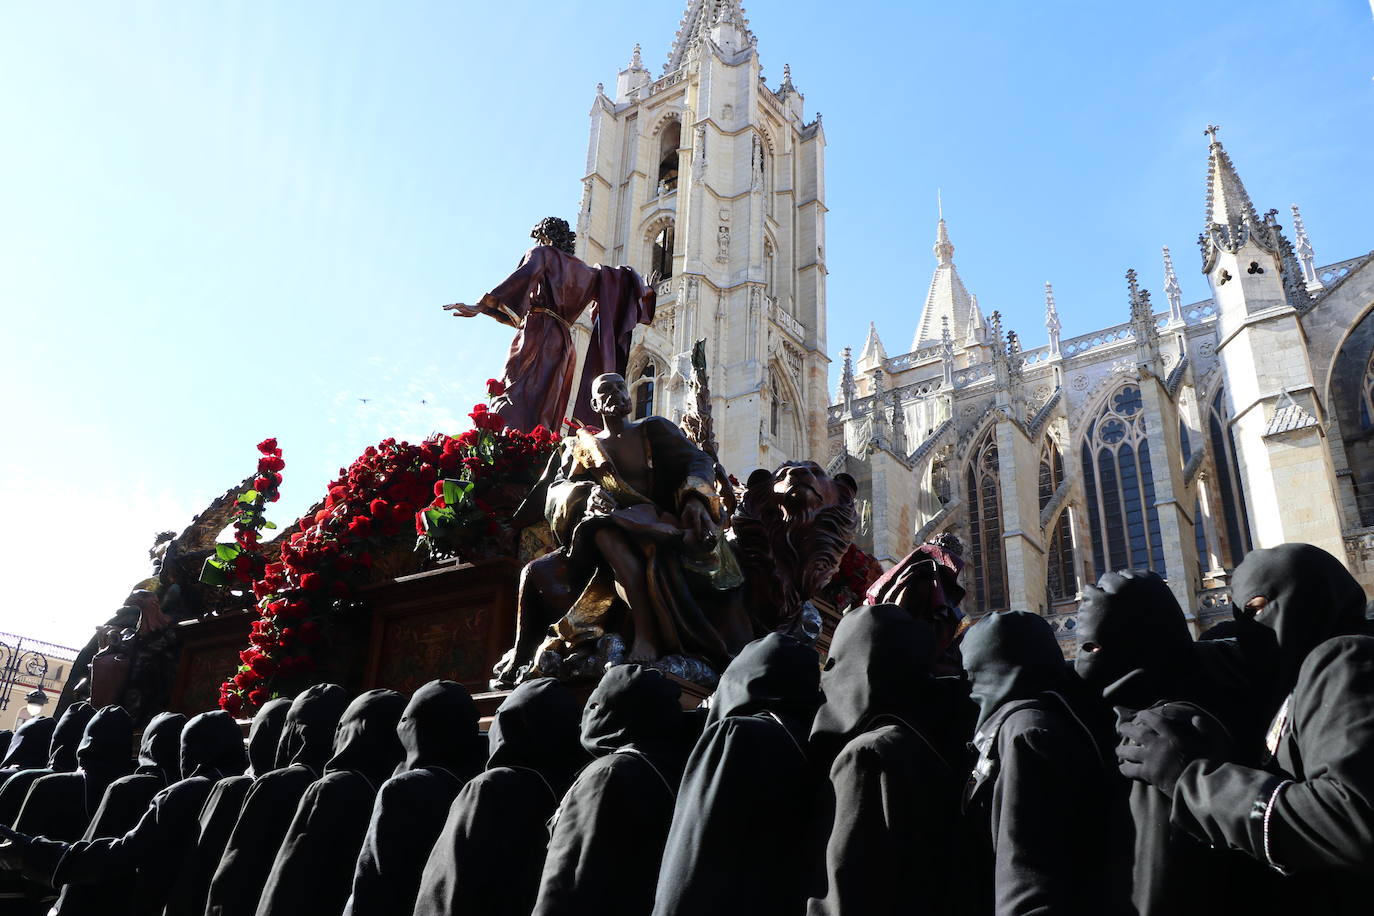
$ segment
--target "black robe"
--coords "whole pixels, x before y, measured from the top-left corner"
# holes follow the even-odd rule
[[[333,756],[325,766],[325,775],[306,790],[276,857],[258,903],[257,916],[339,916],[347,902],[353,874],[378,787],[395,771],[406,755],[397,735],[397,725],[407,701],[399,692],[376,688],[357,697],[343,714],[336,732]]]
[[[723,916],[727,914],[796,914],[805,908],[812,812],[819,781],[806,752],[808,733],[819,702],[819,660],[813,649],[775,633],[748,644],[726,669],[714,694],[706,727],[687,761],[660,869],[654,916]]]
[[[535,916],[577,916],[594,913],[610,916],[642,916],[652,910],[657,878],[687,749],[683,740],[686,719],[681,709],[680,688],[656,670],[626,663],[609,669],[591,695],[583,712],[581,745],[597,758],[585,767],[564,796],[557,810],[534,912]]]
[[[1369,912],[1374,880],[1374,636],[1369,635],[1363,590],[1335,558],[1311,545],[1288,544],[1251,552],[1233,574],[1232,590],[1242,651],[1273,663],[1277,676],[1272,696],[1286,696],[1266,739],[1273,758],[1260,768],[1216,759],[1193,760],[1183,771],[1173,794],[1172,824],[1205,842],[1241,851],[1283,875],[1272,898],[1276,911],[1321,913],[1336,916]],[[1269,600],[1256,618],[1242,609],[1256,595]]]
[[[102,883],[137,870],[140,880],[132,911],[140,916],[154,916],[161,913],[174,882],[183,874],[198,831],[197,813],[215,780],[229,773],[242,770],[246,762],[239,727],[226,712],[216,710],[193,717],[181,735],[181,769],[191,775],[155,795],[137,825],[119,838],[98,839],[71,844],[12,833],[13,845],[4,855],[18,860],[27,876],[53,885]]]
[[[18,832],[70,842],[82,836],[101,801],[106,789],[113,781],[131,772],[133,720],[121,706],[110,706],[100,710],[87,723],[77,754],[78,769],[74,772],[49,774],[34,782],[14,825]]]
[[[9,775],[0,791],[0,824],[13,827],[32,785],[40,778],[55,773],[70,773],[77,768],[76,753],[86,726],[96,711],[86,702],[72,704],[52,726],[51,737],[47,746],[47,762]],[[27,744],[28,733],[21,727],[20,735]]]
[[[3,758],[0,762],[0,786],[11,776],[21,770],[43,767],[48,758],[48,751],[56,723],[55,719],[45,716],[39,716],[28,719],[13,732]]]
[[[279,759],[289,759],[291,764],[258,777],[247,791],[241,810],[208,888],[205,916],[254,916],[264,884],[301,799],[310,785],[322,775],[323,767],[332,753],[334,731],[348,701],[346,691],[336,684],[318,684],[307,689],[292,702],[282,731]]]
[[[0,760],[7,756],[9,746],[13,738],[13,731],[9,729],[0,729]]]
[[[959,798],[971,760],[965,748],[974,709],[964,689],[949,690],[929,674],[939,647],[932,628],[895,604],[851,609],[837,626],[820,682],[824,699],[810,732],[813,755],[831,763],[833,824],[826,824],[825,889],[809,901],[807,912],[813,916],[953,913],[967,875],[960,865],[963,842]]]
[[[79,839],[85,841],[119,837],[135,827],[154,796],[159,792],[180,780],[180,737],[186,722],[184,714],[161,713],[150,721],[142,736],[137,767],[134,773],[117,779],[108,786],[86,830]],[[132,916],[134,901],[142,898],[138,873],[108,879],[98,884],[65,884],[52,911],[54,916]]]
[[[462,684],[436,679],[415,690],[396,729],[405,751],[404,771],[388,779],[379,789],[353,875],[351,895],[344,911],[345,916],[390,916],[395,913],[406,914],[413,911],[425,862],[442,828],[452,801],[464,784],[484,767],[488,753],[486,737],[479,732],[479,711]]]
[[[489,733],[491,753],[486,769],[467,783],[452,802],[446,822],[425,864],[414,910],[417,916],[528,916],[535,902],[548,842],[547,822],[586,756],[578,740],[578,702],[567,688],[552,679],[539,679],[518,685],[497,711]]]
[[[167,916],[204,916],[209,885],[224,853],[230,835],[237,821],[245,796],[255,779],[290,762],[278,759],[281,732],[292,701],[279,697],[260,706],[250,728],[247,750],[251,774],[238,774],[219,780],[211,791],[200,813],[200,834],[190,868],[191,874],[188,880],[180,882],[167,907]]]
[[[1129,882],[1115,879],[1128,860],[1112,815],[1124,803],[1126,791],[1110,762],[1110,743],[1099,740],[1085,711],[1075,707],[1069,673],[1054,634],[1044,618],[1030,612],[1012,611],[987,615],[965,633],[961,647],[973,699],[980,711],[973,743],[979,756],[965,792],[966,810],[986,823],[993,857],[993,907],[997,916],[1049,913],[1097,916],[1129,912]]]
[[[1223,652],[1230,646],[1193,642],[1184,614],[1166,583],[1154,572],[1130,570],[1103,575],[1097,586],[1086,587],[1075,633],[1080,650],[1074,664],[1079,677],[1125,717],[1160,703],[1192,703],[1236,740],[1245,737],[1246,697],[1232,678],[1222,676]],[[1214,850],[1169,826],[1171,798],[1147,783],[1132,780],[1129,787],[1130,839],[1133,851],[1132,902],[1139,916],[1205,916],[1234,909],[1253,913],[1259,899],[1242,904],[1242,895],[1269,883],[1249,861],[1229,850]]]

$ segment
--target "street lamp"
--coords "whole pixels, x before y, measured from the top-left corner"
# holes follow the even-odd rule
[[[43,708],[48,702],[48,697],[41,687],[25,695],[26,707],[31,717],[36,717],[42,714]]]
[[[48,670],[48,661],[46,656],[36,650],[23,650],[23,638],[18,638],[13,648],[0,640],[0,660],[4,660],[0,667],[0,711],[7,709],[11,692],[21,676],[36,681],[41,693],[41,684]],[[26,698],[26,702],[32,703],[32,693]],[[42,698],[46,704],[46,693]]]

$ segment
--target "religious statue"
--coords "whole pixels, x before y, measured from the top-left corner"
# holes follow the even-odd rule
[[[628,646],[628,660],[652,662],[669,656],[697,660],[719,672],[733,655],[698,595],[735,588],[742,580],[733,556],[721,537],[721,500],[715,486],[717,462],[688,439],[674,423],[658,416],[630,421],[631,399],[624,377],[610,372],[594,379],[591,402],[604,428],[597,434],[583,428],[565,441],[561,456],[550,465],[551,478],[535,489],[545,494],[546,516],[561,548],[527,565],[521,579],[516,645],[496,667],[494,685],[510,686],[521,676],[549,674],[540,653],[544,649],[564,658],[592,646],[609,633],[621,637]],[[540,648],[549,624],[554,622],[552,638]]]
[[[515,272],[472,305],[457,303],[443,307],[460,318],[486,314],[517,329],[503,372],[504,392],[493,401],[492,408],[509,426],[528,433],[540,425],[555,431],[561,427],[573,380],[576,359],[571,326],[589,305],[592,309],[592,336],[573,416],[583,424],[595,420],[590,407],[590,382],[604,372],[625,372],[633,327],[653,321],[656,291],[629,267],[589,266],[573,255],[574,233],[565,220],[549,216],[530,231],[537,244],[525,254]]]

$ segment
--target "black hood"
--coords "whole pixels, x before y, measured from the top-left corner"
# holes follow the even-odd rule
[[[181,732],[180,770],[183,778],[204,777],[216,780],[224,777],[244,773],[247,763],[240,726],[226,711],[215,710],[196,715],[187,722]]]
[[[334,754],[325,766],[325,772],[351,771],[361,776],[375,788],[391,776],[406,755],[397,733],[397,725],[406,705],[405,697],[392,689],[375,689],[361,694],[350,703],[338,723],[334,744]]]
[[[820,679],[823,701],[815,717],[811,732],[812,741],[826,759],[833,758],[847,741],[868,729],[883,716],[901,718],[914,728],[932,686],[930,671],[938,647],[933,628],[894,603],[857,607],[844,615],[835,630]]]
[[[1074,665],[1077,676],[1111,703],[1139,710],[1165,699],[1187,699],[1195,668],[1192,638],[1183,612],[1166,583],[1153,571],[1127,570],[1103,574],[1097,586],[1086,586],[1078,611],[1075,633],[1079,649]]]
[[[675,753],[683,744],[683,714],[680,701],[681,689],[657,670],[634,664],[621,664],[608,670],[590,696],[582,713],[581,728],[581,746],[594,756],[606,755],[624,747],[631,747],[647,753]]]
[[[281,736],[291,703],[289,698],[279,697],[269,701],[261,706],[253,719],[248,740],[247,751],[252,773],[255,777],[288,764],[289,760],[278,760],[281,743]]]
[[[490,754],[486,768],[517,767],[538,771],[559,796],[566,789],[576,771],[588,759],[579,742],[579,703],[563,684],[551,678],[542,678],[520,684],[498,708],[489,731]]]
[[[288,711],[282,731],[277,757],[278,766],[297,764],[305,765],[318,775],[332,755],[334,734],[340,718],[348,704],[347,692],[337,684],[317,684],[308,688],[294,699]]]
[[[9,729],[0,729],[0,759],[2,759],[8,754],[8,749],[13,737],[13,731]]]
[[[187,720],[183,714],[164,712],[154,717],[145,728],[140,743],[137,772],[160,777],[166,786],[180,780],[180,737]]]
[[[820,701],[819,680],[820,672],[818,656],[814,650],[792,638],[775,632],[746,645],[725,670],[713,695],[707,719],[707,727],[729,716],[748,716],[763,712],[770,712],[810,721]]]
[[[1368,632],[1365,592],[1337,558],[1310,544],[1285,543],[1273,548],[1252,550],[1232,574],[1231,591],[1238,641],[1252,663],[1272,662],[1277,668],[1277,695],[1282,696],[1291,690],[1304,657],[1321,642],[1338,635]],[[1257,617],[1246,612],[1247,602],[1260,595],[1268,601]]]
[[[1047,621],[1038,614],[1025,611],[1006,611],[987,615],[967,630],[961,644],[962,657],[970,682],[970,697],[980,710],[977,724],[979,728],[1002,706],[1009,702],[1032,698],[1041,692],[1063,686],[1068,676],[1068,670],[1054,633]]]
[[[127,773],[132,770],[133,744],[133,721],[128,712],[119,706],[107,706],[95,713],[86,725],[76,756],[79,768],[89,773]]]
[[[461,684],[447,680],[434,680],[418,688],[413,694],[395,729],[405,752],[405,769],[410,770],[426,767],[435,767],[445,769],[462,778],[479,771],[485,764],[487,753],[485,741],[479,730],[480,713],[468,692]]]
[[[49,748],[48,767],[55,772],[73,772],[77,767],[76,753],[82,739],[86,727],[96,711],[87,701],[71,704],[58,720],[54,728]]]
[[[29,718],[15,730],[0,767],[4,769],[26,769],[41,768],[46,765],[52,737],[56,723],[55,719],[45,716]]]

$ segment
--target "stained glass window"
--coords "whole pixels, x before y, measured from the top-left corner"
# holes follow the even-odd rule
[[[1050,602],[1072,600],[1077,594],[1077,579],[1074,567],[1075,558],[1069,509],[1065,508],[1059,514],[1050,532],[1047,547],[1047,595]],[[1054,441],[1047,439],[1041,453],[1039,471],[1039,507],[1042,512],[1064,481],[1064,469],[1061,455]]]
[[[1150,452],[1140,389],[1131,383],[1117,389],[1088,428],[1081,451],[1095,578],[1106,572],[1129,568],[1151,569],[1163,576],[1167,575],[1154,492]]]
[[[1001,497],[998,452],[993,429],[989,431],[974,450],[966,472],[966,482],[968,498],[972,577],[972,592],[978,612],[1004,610],[1007,606],[1007,585],[1001,521]]]
[[[1223,389],[1219,389],[1213,399],[1208,412],[1209,435],[1226,536],[1223,548],[1223,560],[1227,568],[1233,569],[1252,548],[1249,524],[1241,475]]]

